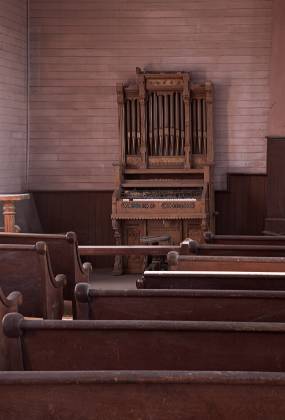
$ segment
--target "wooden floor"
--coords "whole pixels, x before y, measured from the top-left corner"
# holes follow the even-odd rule
[[[138,274],[127,274],[120,276],[113,276],[111,268],[109,269],[95,269],[92,274],[92,278],[91,283],[95,288],[104,289],[136,289],[136,280],[141,276]]]

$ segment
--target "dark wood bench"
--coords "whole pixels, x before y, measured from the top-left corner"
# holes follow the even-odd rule
[[[285,372],[285,323],[269,323],[181,321],[106,321],[26,320],[19,313],[5,315],[3,321],[3,329],[7,337],[17,339],[22,358],[24,370],[46,371],[97,370],[168,370],[258,371]]]
[[[214,256],[237,256],[260,257],[285,257],[285,246],[271,245],[256,245],[216,244],[203,244],[196,241],[189,239],[185,239],[181,244],[180,250],[177,252],[181,255],[189,255]]]
[[[204,239],[206,243],[216,244],[239,245],[260,245],[271,246],[269,245],[276,246],[285,246],[285,236],[257,235],[259,236],[239,235],[216,235],[211,232],[205,232]]]
[[[211,256],[189,255],[181,255],[175,251],[168,252],[167,258],[169,270],[176,271],[221,271],[266,272],[285,272],[285,257],[267,257],[223,256]]]
[[[76,285],[75,294],[76,300],[79,305],[78,313],[78,319],[103,320],[175,320],[190,321],[194,320],[237,321],[262,321],[285,322],[285,292],[259,291],[198,290],[100,290],[92,289],[87,283],[80,283]]]
[[[203,420],[207,419],[216,420],[226,419],[237,420],[284,420],[285,406],[285,373],[235,372],[161,372],[157,371],[145,372],[124,372],[120,371],[100,372],[90,372],[5,372],[0,375],[0,389],[1,399],[0,404],[1,416],[6,420],[30,420],[49,419],[72,420],[136,420],[141,419],[162,420]]]
[[[217,271],[145,271],[142,277],[138,279],[136,284],[138,289],[187,289],[222,290],[231,290],[266,291],[285,291],[285,272],[245,272]]]
[[[0,287],[0,371],[6,370],[10,370],[16,364],[16,360],[12,358],[17,355],[17,343],[15,349],[15,340],[7,338],[3,333],[2,320],[6,314],[13,312],[17,312],[22,303],[22,297],[21,293],[15,291],[11,293],[6,297]]]
[[[67,283],[64,289],[64,293],[63,295],[65,300],[74,300],[74,288],[76,283],[81,282],[89,282],[89,277],[92,270],[91,264],[86,262],[82,264],[78,249],[77,235],[73,232],[69,232],[65,234],[31,234],[25,233],[21,234],[1,233],[0,231],[0,244],[34,244],[39,241],[43,241],[47,244],[51,261],[52,268],[55,273],[61,273],[66,275]]]
[[[63,312],[63,288],[66,282],[66,277],[62,274],[57,274],[55,278],[52,270],[47,245],[43,242],[38,242],[34,245],[6,245],[0,244],[0,286],[6,295],[15,290],[20,291],[23,296],[23,303],[21,307],[21,313],[26,316],[35,317],[40,317],[52,319],[61,319]]]

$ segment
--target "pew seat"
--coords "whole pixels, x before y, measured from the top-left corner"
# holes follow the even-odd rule
[[[95,289],[86,283],[78,283],[75,289],[75,296],[78,307],[77,313],[78,319],[103,320],[178,320],[191,321],[195,320],[214,321],[262,321],[285,322],[285,292],[279,291],[256,291],[240,290],[236,291],[222,290],[146,290],[105,290]]]
[[[6,245],[0,244],[0,286],[6,295],[16,290],[22,293],[23,297],[23,303],[20,310],[23,315],[30,317],[36,317],[54,319],[58,319],[62,318],[63,312],[63,288],[66,283],[66,279],[64,275],[58,273],[55,277],[51,266],[48,249],[44,242],[38,242],[34,245],[16,245],[8,244]]]

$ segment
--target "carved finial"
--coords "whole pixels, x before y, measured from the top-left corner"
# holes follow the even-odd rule
[[[76,233],[72,231],[66,233],[66,238],[68,242],[72,243],[76,243],[77,239]]]
[[[17,338],[21,336],[22,334],[21,324],[25,318],[19,313],[13,312],[15,313],[9,313],[5,315],[2,322],[3,330],[6,336],[12,338]]]
[[[203,233],[205,242],[212,242],[214,238],[214,234],[212,232],[208,231]]]
[[[35,246],[36,250],[39,254],[43,255],[47,253],[47,244],[45,242],[41,241],[37,242],[36,242]]]
[[[77,301],[81,303],[88,303],[89,285],[88,283],[77,283],[75,287],[75,296]]]
[[[170,266],[175,265],[177,264],[179,256],[178,252],[174,251],[170,251],[167,255],[167,259],[168,263]]]

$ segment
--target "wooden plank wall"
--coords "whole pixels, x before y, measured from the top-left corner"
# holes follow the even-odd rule
[[[26,158],[27,136],[27,0],[0,0],[0,193],[22,192],[25,188],[26,178]]]
[[[228,177],[228,189],[225,191],[216,191],[215,198],[215,203],[218,214],[216,220],[216,234],[249,235],[261,235],[265,226],[264,222],[266,213],[266,187],[267,175],[258,175],[230,174]]]
[[[112,191],[93,191],[67,192],[38,192],[34,193],[35,204],[42,224],[43,231],[49,233],[59,233],[71,231],[75,231],[78,236],[79,243],[86,245],[109,245],[114,244],[113,233],[111,223],[111,215]],[[93,259],[94,267],[111,267],[113,263],[113,257],[101,257]]]
[[[133,78],[136,66],[151,70],[180,70],[191,71],[194,80],[212,79],[215,84],[215,121],[216,189],[226,188],[226,172],[265,173],[266,155],[265,139],[269,107],[269,89],[268,85],[271,49],[272,0],[105,0],[30,0],[29,14],[31,55],[30,102],[30,145],[29,186],[31,190],[111,190],[113,186],[112,162],[118,160],[117,109],[115,91],[116,83]]]

